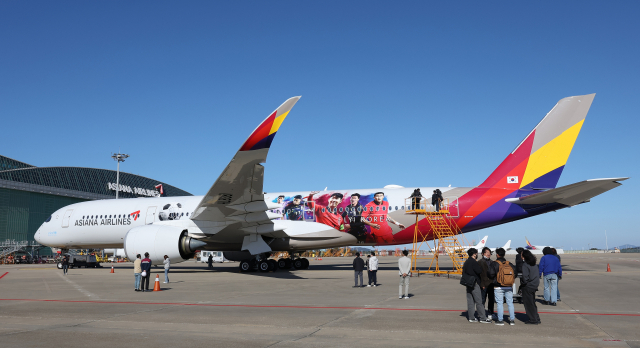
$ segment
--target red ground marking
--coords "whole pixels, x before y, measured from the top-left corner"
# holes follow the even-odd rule
[[[0,279],[7,275],[9,272],[5,272],[4,274],[0,276]]]
[[[254,308],[269,308],[292,309],[332,309],[355,310],[376,310],[399,311],[445,312],[465,312],[465,310],[455,309],[431,309],[409,308],[394,308],[372,307],[349,307],[327,306],[296,306],[274,305],[248,305],[226,304],[212,304],[190,303],[156,302],[115,301],[63,300],[39,299],[0,299],[0,301],[16,301],[39,302],[77,303],[112,304],[128,304],[151,305],[197,306],[206,307],[231,307]],[[539,314],[568,315],[585,315],[608,316],[623,316],[640,317],[640,314],[620,313],[598,313],[576,312],[539,312]],[[525,312],[515,312],[521,314],[525,314]]]

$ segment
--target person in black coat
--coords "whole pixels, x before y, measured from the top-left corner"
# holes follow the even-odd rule
[[[535,293],[538,289],[540,281],[539,270],[538,266],[536,265],[537,259],[529,250],[524,250],[521,256],[523,263],[522,283],[520,288],[522,292],[522,298],[526,313],[529,319],[525,324],[539,324],[541,323],[537,308],[535,301]]]
[[[488,275],[488,270],[491,263],[491,255],[492,253],[489,247],[483,247],[482,254],[479,258],[478,262],[483,270],[481,277],[481,281],[480,285],[481,289],[481,295],[483,306],[486,304],[488,297],[488,304],[487,308],[489,317],[492,317],[494,313],[495,298],[494,297],[494,286],[493,281]]]
[[[420,206],[422,195],[419,188],[415,189],[410,197],[412,198],[412,210],[415,210],[420,209]]]
[[[480,286],[481,280],[481,275],[483,270],[477,261],[478,252],[476,248],[471,248],[467,251],[469,258],[464,262],[462,273],[474,277],[476,280],[473,287],[466,286],[466,293],[468,313],[467,313],[469,322],[475,322],[479,321],[475,318],[474,311],[474,307],[475,305],[475,310],[480,318],[480,323],[490,323],[491,321],[486,316],[484,307],[482,303]]]
[[[523,261],[522,257],[522,253],[524,250],[524,248],[520,247],[519,247],[516,249],[517,255],[515,259],[516,273],[517,274],[522,274],[522,269],[524,261]]]
[[[353,262],[354,276],[355,283],[354,288],[359,287],[364,287],[363,286],[363,272],[365,268],[365,264],[364,259],[360,258],[360,254],[361,253],[357,252],[356,257]],[[359,278],[360,284],[358,287],[358,280]]]

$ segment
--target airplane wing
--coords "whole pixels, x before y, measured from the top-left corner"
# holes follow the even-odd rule
[[[557,203],[569,206],[573,206],[578,204],[587,202],[592,198],[605,192],[622,185],[619,181],[628,180],[628,176],[621,178],[592,179],[553,189],[526,196],[505,199],[506,202],[522,205],[532,205],[553,203]]]
[[[271,228],[263,225],[262,230],[274,229],[271,219],[280,216],[267,211],[280,207],[264,201],[263,190],[264,167],[259,163],[265,163],[271,143],[281,124],[300,97],[294,97],[287,100],[266,118],[251,134],[200,202],[190,218],[198,227],[205,227],[211,233],[217,233],[225,229],[240,230],[248,226],[263,223],[270,224]],[[245,249],[250,249],[254,252],[271,250],[262,239],[255,236],[245,236]]]

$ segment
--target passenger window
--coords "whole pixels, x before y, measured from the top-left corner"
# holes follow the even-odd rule
[[[399,207],[395,206],[395,210],[398,210],[398,208]]]

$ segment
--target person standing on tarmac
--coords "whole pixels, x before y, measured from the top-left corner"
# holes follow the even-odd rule
[[[540,281],[539,273],[539,269],[536,264],[537,258],[528,250],[523,250],[521,257],[524,260],[523,267],[521,288],[522,292],[522,298],[526,313],[529,319],[525,324],[532,324],[536,325],[541,323],[537,308],[535,301],[535,293],[538,289]]]
[[[168,255],[164,255],[164,262],[163,260],[164,267],[164,271],[165,279],[164,283],[166,284],[169,283],[168,273],[170,269],[170,257],[169,259]]]
[[[494,287],[495,301],[497,305],[497,320],[495,324],[500,326],[504,325],[503,318],[504,314],[503,309],[503,299],[506,301],[509,313],[508,325],[515,325],[515,315],[513,303],[513,284],[515,281],[515,266],[504,258],[505,254],[505,250],[501,248],[496,249],[497,260],[491,263],[488,272],[488,276],[494,281]]]
[[[208,267],[209,269],[213,269],[212,265],[213,261],[213,257],[211,253],[210,252],[208,259]]]
[[[478,262],[482,269],[480,286],[481,288],[481,293],[482,303],[484,307],[488,298],[488,317],[491,318],[493,317],[495,300],[494,296],[494,286],[491,278],[488,277],[488,270],[491,263],[491,250],[487,247],[482,248],[482,257]]]
[[[480,318],[480,323],[491,323],[491,320],[486,317],[485,310],[481,300],[481,291],[480,287],[481,281],[481,275],[484,271],[477,261],[478,251],[474,248],[470,248],[467,252],[469,256],[465,263],[464,262],[462,273],[472,277],[476,279],[475,283],[473,287],[466,286],[467,312],[469,322],[478,322],[474,314],[474,308]]]
[[[557,285],[556,287],[557,291],[557,302],[559,302],[561,301],[559,289],[559,281],[563,278],[560,276],[558,276]],[[551,250],[554,256],[558,258],[559,263],[561,264],[561,258],[558,254],[556,249],[555,248],[551,248]]]
[[[368,263],[368,287],[376,287],[377,285],[377,279],[378,261],[379,261],[375,255],[375,251],[372,251]]]
[[[142,291],[149,291],[150,271],[152,262],[149,258],[149,254],[150,253],[146,252],[144,254],[145,258],[141,260],[142,277],[141,288]]]
[[[135,292],[140,291],[141,277],[141,271],[142,273],[141,264],[141,255],[137,254],[134,262],[134,266],[135,288]]]
[[[67,273],[69,270],[69,256],[66,255],[62,257],[62,274],[67,275]]]
[[[539,274],[542,278],[544,274],[544,299],[543,304],[555,306],[557,305],[557,280],[562,277],[562,268],[560,262],[556,256],[552,254],[552,251],[550,247],[546,247],[542,249],[544,255],[541,259],[539,265]]]
[[[63,257],[62,264],[63,274],[66,275],[67,275],[69,266],[69,259],[68,255],[66,255]]]
[[[363,287],[363,271],[365,268],[365,264],[364,259],[360,258],[360,254],[361,253],[357,252],[356,257],[353,262],[354,276],[355,283],[354,288],[361,287]],[[358,278],[360,282],[360,283],[359,287],[358,285]]]
[[[404,289],[404,299],[409,299],[409,282],[411,274],[411,259],[407,257],[408,255],[408,250],[403,250],[403,255],[398,261],[400,279],[399,288],[399,299],[403,299],[403,287]]]

